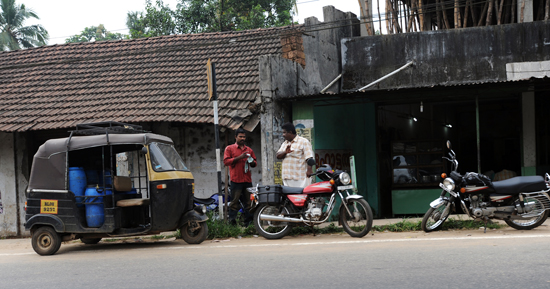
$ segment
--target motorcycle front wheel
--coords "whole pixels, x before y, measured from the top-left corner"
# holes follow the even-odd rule
[[[257,208],[254,214],[254,225],[258,233],[262,236],[267,239],[279,239],[287,235],[291,231],[291,226],[289,222],[281,221],[260,220],[260,215],[282,216],[287,216],[290,214],[290,210],[285,206],[282,207],[278,206],[273,206],[264,204],[257,207]]]
[[[339,214],[340,218],[340,222],[345,230],[350,236],[355,237],[362,237],[366,235],[372,228],[373,216],[372,211],[369,205],[366,200],[362,199],[350,199],[347,204],[342,204]],[[347,206],[348,210],[345,210]]]
[[[421,225],[422,230],[426,232],[431,232],[440,229],[442,225],[449,215],[450,213],[450,207],[449,210],[445,210],[449,204],[445,204],[447,205],[442,205],[435,208],[430,207],[430,208],[425,214],[422,220]]]

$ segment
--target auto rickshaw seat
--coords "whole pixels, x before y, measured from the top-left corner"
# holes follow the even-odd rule
[[[121,207],[143,206],[148,206],[150,203],[150,199],[138,198],[134,198],[132,199],[125,199],[119,200],[116,202],[116,206]]]

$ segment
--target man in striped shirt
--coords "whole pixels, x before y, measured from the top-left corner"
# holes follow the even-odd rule
[[[311,182],[310,177],[312,174],[312,167],[307,164],[307,160],[314,157],[311,144],[308,140],[296,134],[296,129],[292,123],[285,123],[282,127],[285,141],[281,146],[276,155],[277,159],[283,159],[282,164],[282,177],[284,186],[297,187],[307,187]]]

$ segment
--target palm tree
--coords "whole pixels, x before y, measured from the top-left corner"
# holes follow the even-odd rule
[[[26,8],[24,4],[17,5],[14,0],[0,0],[0,51],[11,50],[15,50],[23,48],[27,48],[44,45],[47,43],[48,37],[48,33],[42,25],[37,25],[23,26],[26,19],[31,18],[40,19],[32,9]]]

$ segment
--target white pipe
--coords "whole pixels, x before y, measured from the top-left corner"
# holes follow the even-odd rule
[[[332,86],[337,80],[341,78],[342,74],[341,74],[338,76],[331,82],[322,90],[321,89],[320,93],[324,93],[327,89],[328,91],[328,88]]]
[[[414,60],[412,60],[400,68],[390,73],[367,85],[357,90],[357,91],[361,91],[391,76],[397,73],[406,68],[414,63]]]

